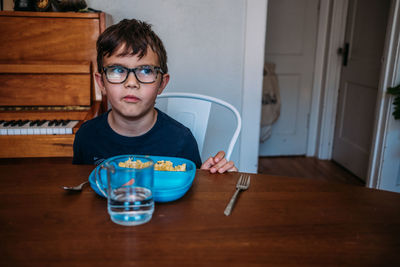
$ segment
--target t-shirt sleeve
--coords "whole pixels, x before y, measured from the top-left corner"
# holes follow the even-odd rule
[[[80,134],[78,129],[78,132],[76,133],[73,145],[73,159],[72,163],[75,164],[83,164],[84,162],[82,152],[81,144],[81,140],[82,136]]]

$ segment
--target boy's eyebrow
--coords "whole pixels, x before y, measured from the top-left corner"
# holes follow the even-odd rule
[[[117,66],[124,67],[130,69],[129,67],[123,64],[112,64],[110,65],[105,66],[108,67],[119,67]],[[141,64],[143,65],[139,65],[133,68],[144,67],[157,67],[159,66],[148,64]]]

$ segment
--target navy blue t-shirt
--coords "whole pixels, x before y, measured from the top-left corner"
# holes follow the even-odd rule
[[[157,109],[158,114],[156,123],[148,132],[140,136],[134,137],[129,137],[123,136],[115,132],[108,124],[107,119],[109,111],[97,117],[82,124],[76,134],[73,147],[74,153],[73,164],[99,164],[104,160],[110,157],[126,154],[162,156],[178,157],[188,159],[194,162],[198,169],[201,165],[201,161],[196,140],[189,129],[166,114]]]

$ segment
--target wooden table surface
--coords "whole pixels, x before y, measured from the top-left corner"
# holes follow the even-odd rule
[[[198,170],[192,187],[182,199],[168,203],[157,203],[152,220],[144,225],[127,227],[118,225],[111,221],[107,212],[105,199],[97,195],[88,185],[82,193],[69,194],[60,187],[64,185],[75,185],[88,178],[94,166],[72,165],[70,159],[48,159],[18,160],[1,159],[0,167],[0,266],[136,266],[163,265],[238,266],[266,265],[321,266],[329,265],[342,266],[400,266],[400,194],[369,189],[363,187],[301,178],[293,178],[264,175],[252,175],[250,189],[241,194],[231,215],[226,217],[223,212],[234,190],[239,173],[213,174]]]

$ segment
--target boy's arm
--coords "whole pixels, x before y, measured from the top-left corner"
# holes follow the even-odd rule
[[[79,144],[79,141],[76,134],[75,137],[73,145],[73,164],[83,164],[82,159],[80,147],[78,144]]]
[[[225,153],[224,151],[220,151],[213,157],[208,158],[203,164],[202,163],[201,169],[208,170],[212,173],[217,173],[215,172],[223,173],[227,171],[238,171],[238,170],[234,164],[233,161],[227,161],[225,157]]]

